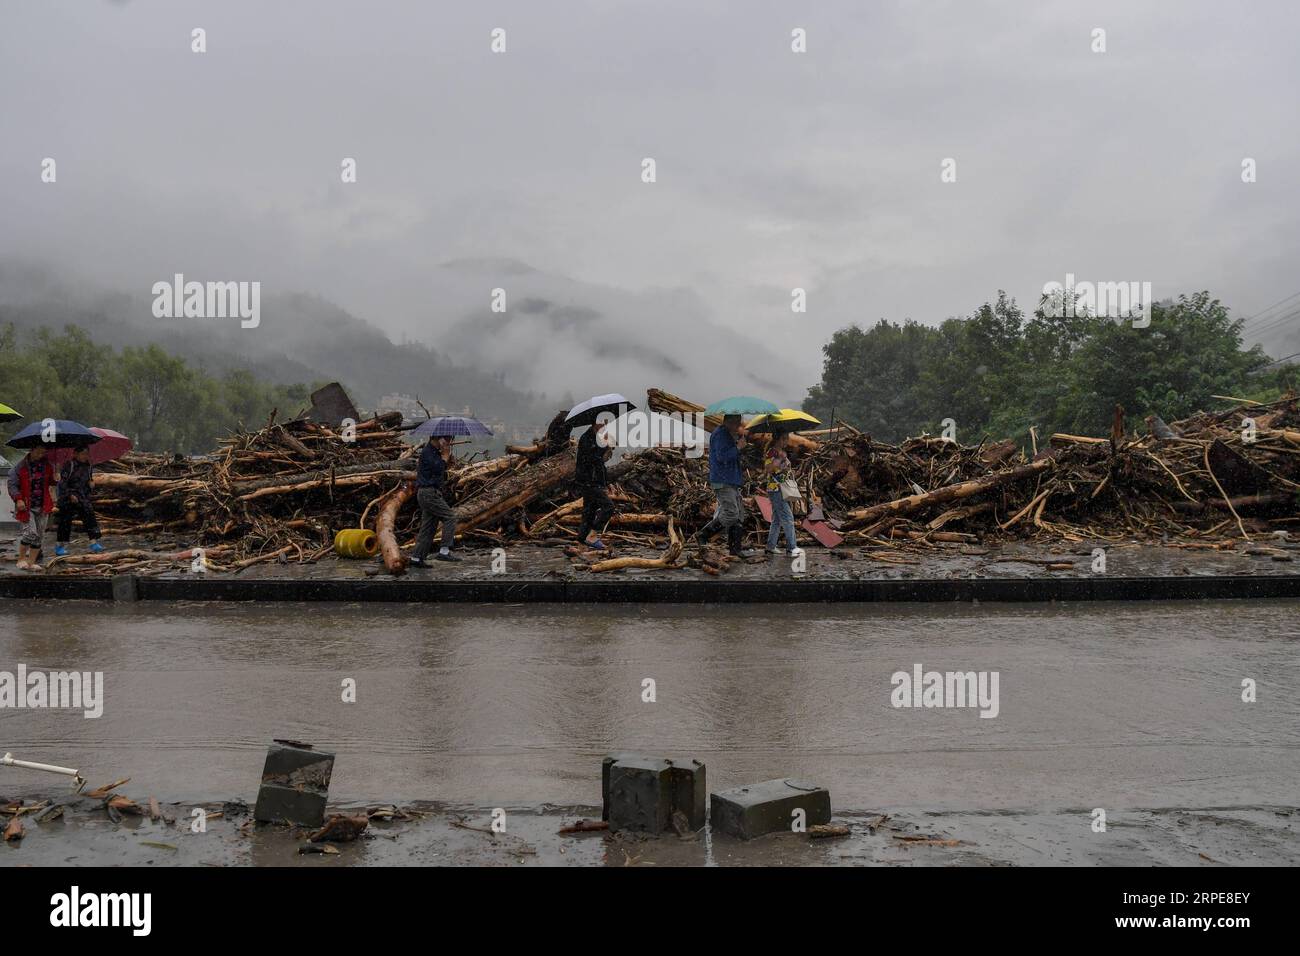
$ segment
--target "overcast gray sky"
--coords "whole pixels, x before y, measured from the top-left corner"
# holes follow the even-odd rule
[[[1298,4],[1287,2],[898,2],[709,0],[464,2],[301,0],[1,0],[0,19],[0,257],[52,262],[70,276],[140,293],[177,270],[197,279],[259,279],[269,289],[314,291],[393,332],[432,341],[460,316],[433,279],[435,265],[459,258],[519,260],[547,273],[625,290],[691,289],[715,321],[786,356],[800,390],[817,377],[820,346],[836,327],[881,318],[933,321],[972,310],[1003,287],[1030,307],[1047,280],[1149,280],[1157,297],[1208,288],[1245,316],[1299,290]],[[808,289],[808,314],[790,314],[790,288]],[[358,160],[358,183],[340,183],[342,158]],[[40,182],[40,161],[57,159],[58,183]],[[791,53],[791,29],[806,28],[808,53]],[[1242,158],[1258,161],[1258,183],[1241,182]],[[490,30],[506,29],[507,53],[490,52]],[[642,158],[657,160],[657,183],[640,182]],[[192,28],[206,29],[208,52],[191,53]],[[939,181],[943,158],[957,160],[957,183]],[[1105,28],[1107,52],[1093,53],[1091,30]]]

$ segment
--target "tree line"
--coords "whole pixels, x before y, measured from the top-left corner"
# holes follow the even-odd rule
[[[867,330],[855,325],[837,332],[825,346],[822,382],[810,388],[803,409],[828,422],[834,415],[882,441],[895,442],[922,433],[941,434],[945,418],[955,421],[959,441],[973,443],[982,437],[1027,439],[1032,426],[1040,438],[1059,431],[1102,436],[1109,433],[1115,405],[1124,406],[1130,427],[1151,413],[1170,421],[1224,405],[1213,394],[1265,400],[1297,386],[1297,366],[1275,366],[1259,346],[1243,350],[1240,321],[1206,291],[1151,305],[1149,326],[1086,314],[1060,315],[1044,301],[1027,317],[1012,298],[1000,291],[995,303],[986,303],[968,317],[949,319],[937,326],[882,320]]]
[[[276,385],[257,379],[249,370],[233,369],[217,376],[152,344],[115,349],[93,341],[84,329],[70,324],[59,333],[45,328],[20,334],[11,323],[0,325],[0,400],[26,416],[25,420],[0,426],[0,441],[33,421],[46,417],[75,420],[85,425],[112,428],[132,438],[140,450],[199,454],[213,451],[218,439],[241,425],[258,428],[275,408],[283,418],[305,407],[313,384]]]
[[[1300,386],[1300,365],[1275,365],[1259,346],[1242,349],[1241,322],[1206,291],[1153,305],[1148,326],[1085,314],[1059,315],[1042,304],[1028,317],[1005,292],[995,302],[985,304],[968,317],[951,318],[936,326],[882,320],[868,329],[855,325],[836,332],[825,346],[822,381],[810,389],[802,407],[825,421],[840,418],[883,441],[895,442],[924,432],[940,434],[945,418],[955,421],[959,440],[972,443],[981,437],[1026,439],[1032,426],[1042,438],[1054,431],[1107,435],[1115,405],[1123,405],[1131,423],[1151,413],[1172,421],[1203,409],[1221,407],[1214,394],[1265,400]],[[308,404],[309,392],[324,382],[274,385],[241,368],[214,374],[153,344],[116,349],[96,342],[78,325],[20,332],[9,322],[0,326],[0,400],[28,416],[24,421],[0,426],[0,441],[27,423],[48,416],[116,429],[133,438],[141,450],[202,454],[239,426],[258,428],[275,409],[284,418]]]

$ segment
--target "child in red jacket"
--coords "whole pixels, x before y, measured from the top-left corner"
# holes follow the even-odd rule
[[[14,470],[10,472],[8,479],[8,491],[15,504],[15,517],[24,527],[19,543],[18,570],[39,570],[44,534],[48,518],[54,507],[57,476],[44,446],[33,447]]]

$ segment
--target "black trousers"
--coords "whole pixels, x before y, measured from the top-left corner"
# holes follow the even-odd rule
[[[578,542],[585,542],[589,534],[594,530],[603,530],[616,510],[604,487],[579,488],[582,493],[583,499],[582,519],[578,532]]]
[[[417,501],[421,514],[421,522],[414,551],[412,557],[419,560],[425,559],[431,549],[434,535],[438,525],[442,527],[441,546],[450,549],[454,543],[455,525],[454,514],[438,488],[422,488],[417,490]]]
[[[88,538],[93,541],[101,537],[101,531],[91,502],[81,498],[75,503],[65,499],[58,503],[57,532],[56,536],[58,544],[67,544],[71,538],[73,521],[79,519]]]

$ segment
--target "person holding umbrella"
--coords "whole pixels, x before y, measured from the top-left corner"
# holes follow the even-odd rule
[[[588,543],[588,536],[594,529],[599,535],[615,512],[615,508],[607,493],[608,477],[605,463],[614,453],[605,437],[607,424],[603,422],[593,425],[582,435],[578,443],[574,485],[583,500],[582,518],[577,534],[577,544],[597,550],[605,550],[606,546],[599,537]]]
[[[709,482],[718,502],[713,519],[702,528],[696,538],[703,546],[713,534],[720,530],[726,532],[729,554],[740,557],[752,556],[753,551],[742,547],[744,517],[741,493],[743,478],[739,459],[740,451],[747,446],[747,440],[740,434],[741,414],[726,414],[723,421],[723,427],[714,429],[709,440]]]
[[[55,554],[60,557],[67,554],[67,545],[70,541],[73,521],[79,517],[86,534],[91,543],[89,549],[93,553],[99,553],[104,550],[99,541],[101,534],[92,503],[92,481],[94,469],[89,446],[82,446],[74,450],[71,458],[65,462],[60,470],[57,491],[58,516]]]
[[[409,563],[417,567],[427,567],[426,558],[431,550],[435,529],[440,523],[442,527],[441,547],[435,557],[442,561],[460,561],[459,557],[451,553],[455,532],[454,514],[443,496],[447,462],[452,454],[450,437],[430,435],[420,455],[417,471],[417,502],[421,515],[421,522],[414,551]]]
[[[452,438],[456,436],[492,435],[491,429],[475,419],[450,416],[429,419],[412,432],[413,436],[428,435],[427,441],[421,452],[417,469],[416,495],[421,514],[421,522],[410,564],[417,567],[427,567],[426,559],[432,547],[434,533],[439,524],[442,528],[440,548],[435,556],[436,560],[452,562],[461,561],[460,557],[451,553],[455,534],[455,517],[443,494],[447,463],[451,460]]]
[[[780,411],[776,405],[768,401],[748,396],[739,396],[714,403],[705,410],[706,415],[723,415],[723,427],[714,429],[709,439],[709,482],[718,502],[714,516],[697,534],[697,541],[702,546],[719,530],[726,531],[729,551],[733,556],[746,557],[753,555],[753,550],[743,548],[743,514],[741,491],[743,480],[739,457],[739,452],[748,445],[741,433],[742,414],[764,414]]]
[[[19,554],[17,564],[18,570],[39,570],[44,535],[49,515],[54,509],[56,477],[44,445],[34,445],[8,476],[8,493],[14,502],[16,520],[24,526],[19,541]]]
[[[764,488],[772,508],[772,518],[765,551],[769,555],[779,554],[778,543],[783,532],[790,557],[797,557],[803,553],[797,544],[791,501],[786,499],[783,486],[790,481],[790,462],[786,449],[788,432],[780,431],[773,434],[764,456]]]
[[[766,549],[767,555],[777,554],[781,534],[784,534],[789,556],[797,557],[804,552],[797,545],[792,505],[791,501],[800,497],[797,484],[790,473],[790,463],[787,450],[789,433],[821,425],[816,418],[799,410],[782,409],[776,413],[761,416],[751,422],[748,430],[750,434],[770,433],[771,437],[764,456],[764,489],[771,506],[772,514]]]
[[[600,550],[607,548],[599,537],[594,541],[587,542],[592,530],[602,530],[616,511],[607,491],[608,478],[605,463],[613,454],[613,444],[607,437],[607,424],[636,406],[629,400],[616,392],[594,397],[575,406],[565,419],[565,424],[570,430],[585,425],[590,426],[579,440],[574,477],[574,490],[583,500],[582,520],[577,535],[578,544]]]
[[[26,426],[8,441],[10,447],[29,450],[22,460],[8,477],[8,492],[15,505],[15,518],[25,526],[19,541],[18,569],[39,570],[44,536],[49,514],[53,511],[57,478],[54,466],[47,456],[48,449],[84,446],[98,441],[100,437],[75,421],[45,419]]]

